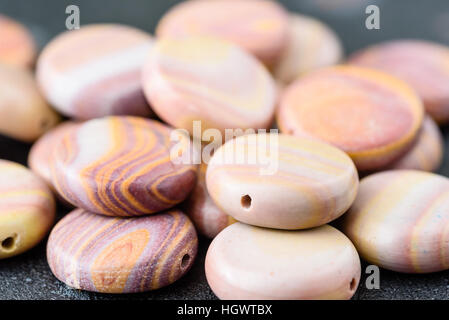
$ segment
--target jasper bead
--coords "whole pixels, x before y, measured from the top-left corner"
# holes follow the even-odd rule
[[[423,101],[426,110],[438,123],[447,123],[449,120],[449,87],[445,85],[449,80],[449,70],[447,66],[449,63],[449,47],[431,42],[416,40],[396,40],[376,45],[363,50],[355,54],[349,59],[349,63],[366,67],[378,69],[391,74],[405,81],[416,91]]]
[[[76,209],[67,215],[55,226],[50,235],[47,246],[47,259],[51,270],[58,279],[73,288],[90,291],[106,293],[132,293],[153,290],[166,286],[174,282],[184,275],[191,268],[197,252],[197,236],[194,228],[188,217],[178,210],[173,210],[151,216],[127,219],[102,216],[87,212],[82,209]]]
[[[233,218],[225,213],[215,205],[207,190],[205,178],[207,167],[206,163],[202,163],[199,169],[197,183],[191,194],[184,203],[183,206],[184,211],[191,219],[199,233],[200,233],[208,238],[213,238],[229,225],[236,222]]]
[[[89,120],[65,135],[62,142],[57,146],[52,163],[52,181],[58,192],[73,205],[95,213],[114,216],[137,216],[161,211],[174,206],[185,199],[196,183],[196,166],[191,164],[183,164],[184,156],[193,151],[189,149],[189,137],[180,134],[177,141],[170,141],[173,129],[156,121],[142,118],[125,116],[111,116],[106,118]],[[177,157],[171,155],[172,148],[175,149],[175,144],[180,147]]]
[[[29,70],[21,68],[0,64],[0,133],[25,142],[32,142],[59,122],[60,118],[50,107],[44,99],[38,89],[33,76]]]
[[[63,33],[50,42],[44,49],[38,60],[37,67],[37,78],[45,96],[60,112],[67,116],[79,119],[88,119],[110,115],[124,115],[149,116],[151,111],[143,95],[140,80],[142,65],[152,46],[153,39],[149,34],[131,27],[112,24],[95,24],[84,26],[80,29]]]
[[[241,0],[237,1],[221,0],[210,1],[200,0],[195,0],[180,3],[163,16],[156,29],[157,38],[186,38],[192,36],[208,36],[221,38],[233,42],[254,55],[267,65],[273,65],[279,58],[286,46],[288,39],[288,14],[279,4],[273,1],[259,0]]]
[[[299,229],[315,227],[336,219],[348,209],[356,195],[358,184],[358,174],[353,162],[345,153],[325,143],[308,139],[273,133],[242,136],[229,141],[216,151],[209,163],[206,176],[207,188],[210,195],[219,208],[239,221],[257,226],[281,229]],[[261,153],[272,153],[262,160]],[[243,156],[247,161],[238,161]],[[234,158],[227,158],[234,153]],[[265,152],[265,144],[269,145]],[[254,158],[258,161],[248,161]]]
[[[350,299],[355,292],[359,282],[361,269],[359,256],[353,245],[345,235],[333,227],[326,225],[308,230],[292,231],[268,229],[256,227],[240,223],[235,223],[224,230],[214,239],[209,248],[206,256],[205,269],[207,280],[214,293],[221,299],[289,300],[322,299]]]
[[[435,174],[421,171],[403,170],[393,170],[374,174],[362,179],[357,197],[352,207],[343,217],[341,223],[342,230],[353,242],[361,256],[369,262],[390,270],[409,273],[423,273],[439,271],[449,269],[449,233],[447,232],[449,224],[449,179]]]
[[[52,161],[55,148],[63,139],[66,134],[78,127],[81,124],[73,121],[67,121],[60,124],[46,133],[35,142],[30,150],[28,158],[28,166],[33,172],[42,178],[53,191],[55,190],[51,181],[51,171],[50,162]]]
[[[286,88],[282,95],[277,115],[277,122],[282,132],[300,136],[314,138],[330,143],[348,153],[351,157],[359,170],[371,170],[378,169],[394,161],[404,154],[416,138],[422,123],[424,111],[420,99],[406,83],[387,74],[369,69],[350,66],[337,66],[319,70],[302,77]]]
[[[27,68],[32,66],[34,62],[36,51],[34,40],[32,36],[24,26],[18,22],[10,18],[0,14],[0,63],[14,66]]]
[[[444,149],[444,144],[442,135],[436,123],[430,116],[426,116],[419,134],[416,141],[411,149],[402,157],[388,166],[388,169],[407,169],[429,171],[437,171],[441,164],[443,159]]]
[[[308,72],[319,68],[336,64],[343,58],[343,49],[340,40],[334,31],[319,20],[304,15],[296,14],[291,14],[289,18],[289,40],[287,48],[281,57],[279,62],[274,69],[274,78],[283,84],[288,84],[300,76]]]
[[[273,120],[276,98],[276,87],[270,74],[256,59],[232,43],[212,38],[197,37],[180,40],[170,39],[164,39],[157,41],[143,70],[143,84],[145,95],[152,105],[155,112],[166,122],[176,127],[185,129],[193,133],[193,121],[197,120],[201,122],[202,129],[212,128],[222,130],[236,128],[268,128]]]
[[[6,258],[17,255],[33,247],[41,241],[50,229],[54,221],[55,215],[55,203],[51,192],[43,181],[22,165],[12,162],[4,160],[0,160],[0,259]]]

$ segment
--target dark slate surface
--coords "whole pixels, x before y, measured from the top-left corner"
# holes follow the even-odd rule
[[[340,36],[348,53],[373,43],[388,39],[401,38],[422,38],[449,44],[449,1],[445,0],[394,0],[286,0],[282,2],[291,10],[318,17],[332,26]],[[53,277],[45,259],[45,241],[30,251],[20,256],[0,261],[0,299],[161,299],[216,299],[207,284],[204,273],[204,257],[210,241],[201,238],[199,252],[195,265],[186,276],[171,286],[149,293],[126,295],[116,295],[96,294],[70,289]],[[152,32],[160,16],[171,6],[180,1],[168,0],[127,0],[85,0],[81,1],[69,0],[0,0],[0,12],[11,16],[21,21],[30,27],[41,48],[49,39],[65,29],[65,7],[70,4],[79,5],[81,12],[81,23],[114,22],[129,24]],[[381,270],[380,290],[367,290],[364,284],[367,275],[362,272],[361,284],[353,299],[449,299],[449,271],[424,275],[408,275]],[[19,162],[25,164],[29,146],[0,136],[0,158]],[[381,10],[381,30],[369,31],[364,28],[365,8],[369,4],[378,4]],[[439,172],[449,177],[449,160],[446,153],[443,165]],[[449,128],[443,128],[446,146],[449,151]],[[59,208],[59,218],[68,211],[63,208]]]

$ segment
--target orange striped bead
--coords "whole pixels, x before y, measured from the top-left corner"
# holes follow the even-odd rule
[[[47,259],[52,272],[57,278],[71,287],[89,291],[108,293],[129,293],[140,292],[157,289],[168,285],[174,282],[184,275],[191,267],[196,256],[198,239],[194,228],[188,217],[178,210],[173,210],[151,216],[125,219],[109,217],[93,214],[81,209],[76,209],[67,215],[55,226],[50,235],[47,246]]]
[[[351,157],[359,170],[373,170],[378,169],[399,158],[410,147],[418,133],[422,123],[424,112],[422,104],[419,98],[411,88],[404,82],[387,74],[369,69],[350,66],[339,66],[322,69],[311,73],[299,79],[284,90],[277,114],[277,122],[282,132],[316,139],[330,143],[348,153]]]
[[[87,121],[65,136],[56,149],[52,163],[52,181],[58,192],[68,201],[74,205],[92,212],[114,216],[135,216],[153,213],[172,207],[185,199],[196,183],[196,165],[172,162],[170,152],[177,142],[170,141],[173,129],[156,121],[137,117],[112,116],[104,118]],[[191,152],[189,137],[180,134],[179,138],[182,144],[178,154],[181,158]]]
[[[21,24],[10,18],[0,14],[0,63],[21,67],[32,67],[35,59],[36,51],[34,40],[29,31]]]
[[[12,162],[4,160],[0,160],[0,259],[6,258],[17,255],[33,247],[43,239],[51,228],[55,218],[55,203],[50,190],[42,180],[22,165]]]
[[[434,272],[449,269],[449,179],[435,174],[421,171],[405,170],[393,170],[370,175],[361,180],[358,195],[352,207],[342,218],[340,222],[342,230],[353,242],[361,256],[369,262],[390,270],[409,273],[421,273]]]

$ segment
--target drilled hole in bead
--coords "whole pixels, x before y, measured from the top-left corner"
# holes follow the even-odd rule
[[[6,251],[10,251],[14,249],[16,244],[16,235],[5,238],[1,243],[1,248]]]
[[[42,119],[40,123],[40,126],[41,130],[46,130],[49,126],[50,124],[48,120],[46,119]]]
[[[252,202],[252,200],[250,196],[249,195],[245,195],[241,197],[241,204],[244,209],[249,210],[251,206]]]
[[[356,286],[357,282],[355,278],[352,278],[352,279],[349,286],[350,290],[350,291],[354,291],[356,288]]]
[[[181,263],[181,267],[182,269],[186,268],[189,264],[191,258],[189,254],[185,254],[182,258]]]

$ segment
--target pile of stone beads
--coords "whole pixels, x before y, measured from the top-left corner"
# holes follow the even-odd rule
[[[354,164],[344,152],[328,144],[315,140],[274,133],[259,134],[241,136],[227,142],[214,152],[207,169],[206,178],[207,190],[217,206],[238,221],[226,228],[215,237],[207,252],[206,261],[206,276],[209,284],[216,295],[223,299],[348,299],[355,293],[360,277],[360,260],[354,247],[347,237],[337,230],[325,224],[339,217],[350,207],[356,196],[358,187],[358,175]],[[260,156],[266,146],[265,160],[259,159],[254,162],[248,161]],[[237,159],[244,152],[245,162],[239,163]]]
[[[48,101],[59,111],[67,116],[79,119],[88,119],[110,115],[125,115],[148,116],[152,113],[143,95],[140,82],[141,67],[151,48],[153,40],[150,35],[140,30],[127,26],[111,24],[95,24],[84,26],[78,30],[64,32],[46,45],[37,62],[37,78],[40,86]]]
[[[33,247],[44,238],[49,231],[54,221],[55,215],[55,202],[51,192],[43,180],[21,165],[16,163],[0,159],[0,259],[6,258],[17,255]]]

